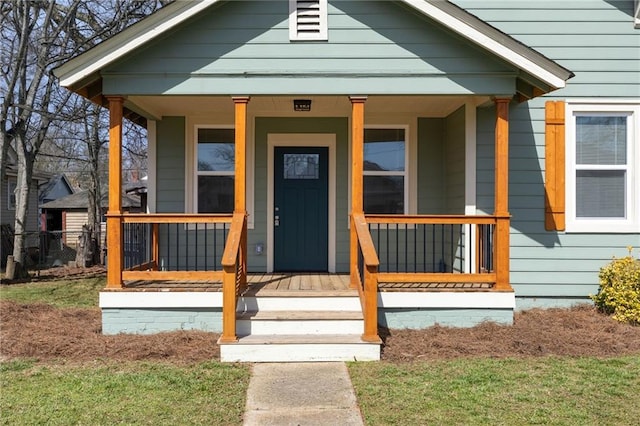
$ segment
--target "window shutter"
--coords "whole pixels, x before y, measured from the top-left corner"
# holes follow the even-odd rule
[[[545,229],[549,231],[565,231],[565,103],[562,101],[547,101],[545,105],[545,223]]]
[[[290,8],[290,40],[327,40],[327,0],[289,0]]]

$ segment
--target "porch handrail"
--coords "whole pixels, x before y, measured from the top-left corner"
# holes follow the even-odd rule
[[[455,272],[415,272],[407,271],[403,272],[393,271],[378,272],[378,282],[436,282],[459,283],[470,282],[495,284],[492,290],[503,291],[512,291],[508,277],[509,229],[510,215],[397,215],[365,214],[364,218],[367,225],[377,225],[379,231],[383,229],[379,225],[388,225],[387,230],[410,230],[409,226],[428,225],[440,226],[457,225],[470,225],[474,227],[476,234],[475,241],[470,241],[471,246],[476,248],[476,257],[465,261],[475,263],[477,271],[473,273]],[[480,268],[481,258],[488,259],[492,264],[491,268]]]
[[[222,279],[223,272],[219,270],[175,270],[165,271],[161,265],[159,249],[159,225],[183,225],[188,228],[193,225],[197,231],[198,225],[205,226],[209,224],[229,226],[233,219],[233,215],[227,214],[166,213],[154,213],[150,214],[130,213],[113,214],[108,213],[106,217],[116,219],[121,226],[138,224],[150,226],[149,244],[150,256],[143,262],[123,268],[120,275],[122,280],[165,280],[170,279],[182,281],[209,281]]]
[[[375,223],[395,223],[418,224],[488,224],[495,225],[498,217],[494,215],[397,215],[365,214],[366,222],[370,224]]]
[[[231,223],[233,215],[227,214],[207,214],[185,213],[154,213],[148,214],[125,213],[118,215],[109,214],[108,217],[120,217],[123,223],[149,223],[153,224],[158,223],[186,223],[190,224],[211,223]]]
[[[220,342],[234,342],[238,340],[236,333],[236,308],[238,297],[246,287],[247,283],[246,274],[246,253],[243,247],[246,247],[247,229],[246,213],[242,212],[238,213],[234,213],[222,258],[223,276],[223,302],[222,315],[223,331]]]
[[[364,319],[364,332],[361,338],[366,341],[379,342],[380,340],[377,329],[378,325],[377,312],[378,282],[378,271],[379,261],[364,214],[352,214],[352,227],[354,228],[357,238],[357,250],[362,254],[362,271],[358,262],[352,266],[352,282],[355,282],[359,293]]]

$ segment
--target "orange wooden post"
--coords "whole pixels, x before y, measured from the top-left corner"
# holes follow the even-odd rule
[[[495,139],[495,210],[494,214],[497,218],[494,245],[494,267],[496,275],[496,290],[510,290],[510,215],[508,209],[508,186],[509,168],[508,164],[509,150],[509,98],[495,98],[496,112]]]
[[[366,265],[364,275],[365,282],[363,283],[365,296],[364,307],[364,333],[361,338],[365,341],[374,342],[379,342],[378,329],[377,295],[377,265]]]
[[[122,272],[124,251],[122,241],[122,221],[121,217],[122,211],[121,189],[122,185],[122,127],[124,98],[119,96],[108,97],[110,117],[109,138],[109,201],[107,217],[107,288],[122,288]]]
[[[233,97],[235,108],[235,180],[234,213],[246,213],[246,149],[247,105],[249,101],[249,97]]]
[[[234,342],[238,340],[236,333],[236,266],[224,266],[223,279],[223,319],[222,317],[223,331],[219,341],[223,342]]]
[[[352,115],[351,119],[352,133],[351,137],[352,145],[352,163],[351,172],[352,184],[351,188],[352,194],[351,215],[363,213],[363,177],[364,155],[364,104],[367,98],[364,96],[352,96],[350,98],[352,105]],[[358,261],[357,250],[357,235],[352,222],[350,233],[350,287],[355,289],[357,281],[356,277]]]

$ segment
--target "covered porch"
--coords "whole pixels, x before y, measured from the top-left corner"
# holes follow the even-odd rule
[[[349,103],[349,181],[345,193],[349,193],[348,260],[348,284],[350,289],[358,294],[363,315],[362,339],[378,343],[379,293],[389,292],[513,292],[509,282],[508,144],[508,123],[509,97],[491,99],[495,110],[495,173],[494,214],[478,214],[474,206],[463,206],[461,210],[472,214],[365,214],[364,201],[366,104],[369,98],[362,96],[344,96]],[[255,231],[249,229],[248,186],[256,186],[255,177],[246,178],[250,171],[248,147],[255,146],[255,124],[260,112],[248,115],[249,97],[226,97],[227,108],[232,111],[234,126],[234,186],[233,214],[171,213],[125,214],[121,207],[121,144],[125,97],[107,97],[111,116],[109,171],[110,204],[107,216],[108,242],[108,291],[136,291],[143,288],[190,289],[193,282],[218,283],[222,296],[222,342],[237,342],[236,315],[239,298],[255,287],[248,262],[250,234]],[[458,105],[471,105],[475,116],[476,103],[459,97]],[[271,213],[266,227],[274,226],[277,214]],[[327,265],[328,272],[336,272],[335,259]],[[261,247],[273,256],[273,244]],[[475,162],[475,158],[466,158],[465,163]],[[470,180],[469,188],[475,186],[475,180]],[[382,113],[373,111],[373,118]],[[273,263],[266,271],[273,272]],[[255,255],[257,243],[250,254]],[[223,97],[214,102],[225,102]],[[300,278],[298,274],[287,275]]]

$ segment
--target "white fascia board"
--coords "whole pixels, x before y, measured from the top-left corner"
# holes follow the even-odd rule
[[[425,0],[403,0],[404,2],[452,30],[519,68],[525,70],[544,82],[557,89],[565,87],[566,83],[563,79],[546,70],[532,61],[505,46],[464,22],[434,6]]]
[[[71,60],[54,70],[54,74],[60,78],[60,86],[69,87],[96,72],[147,42],[171,29],[220,0],[182,1],[178,0],[121,32],[109,39]]]
[[[148,309],[155,308],[160,309],[197,308],[222,308],[222,292],[145,292],[138,292],[116,291],[114,292],[100,292],[99,297],[99,307],[105,309]]]

